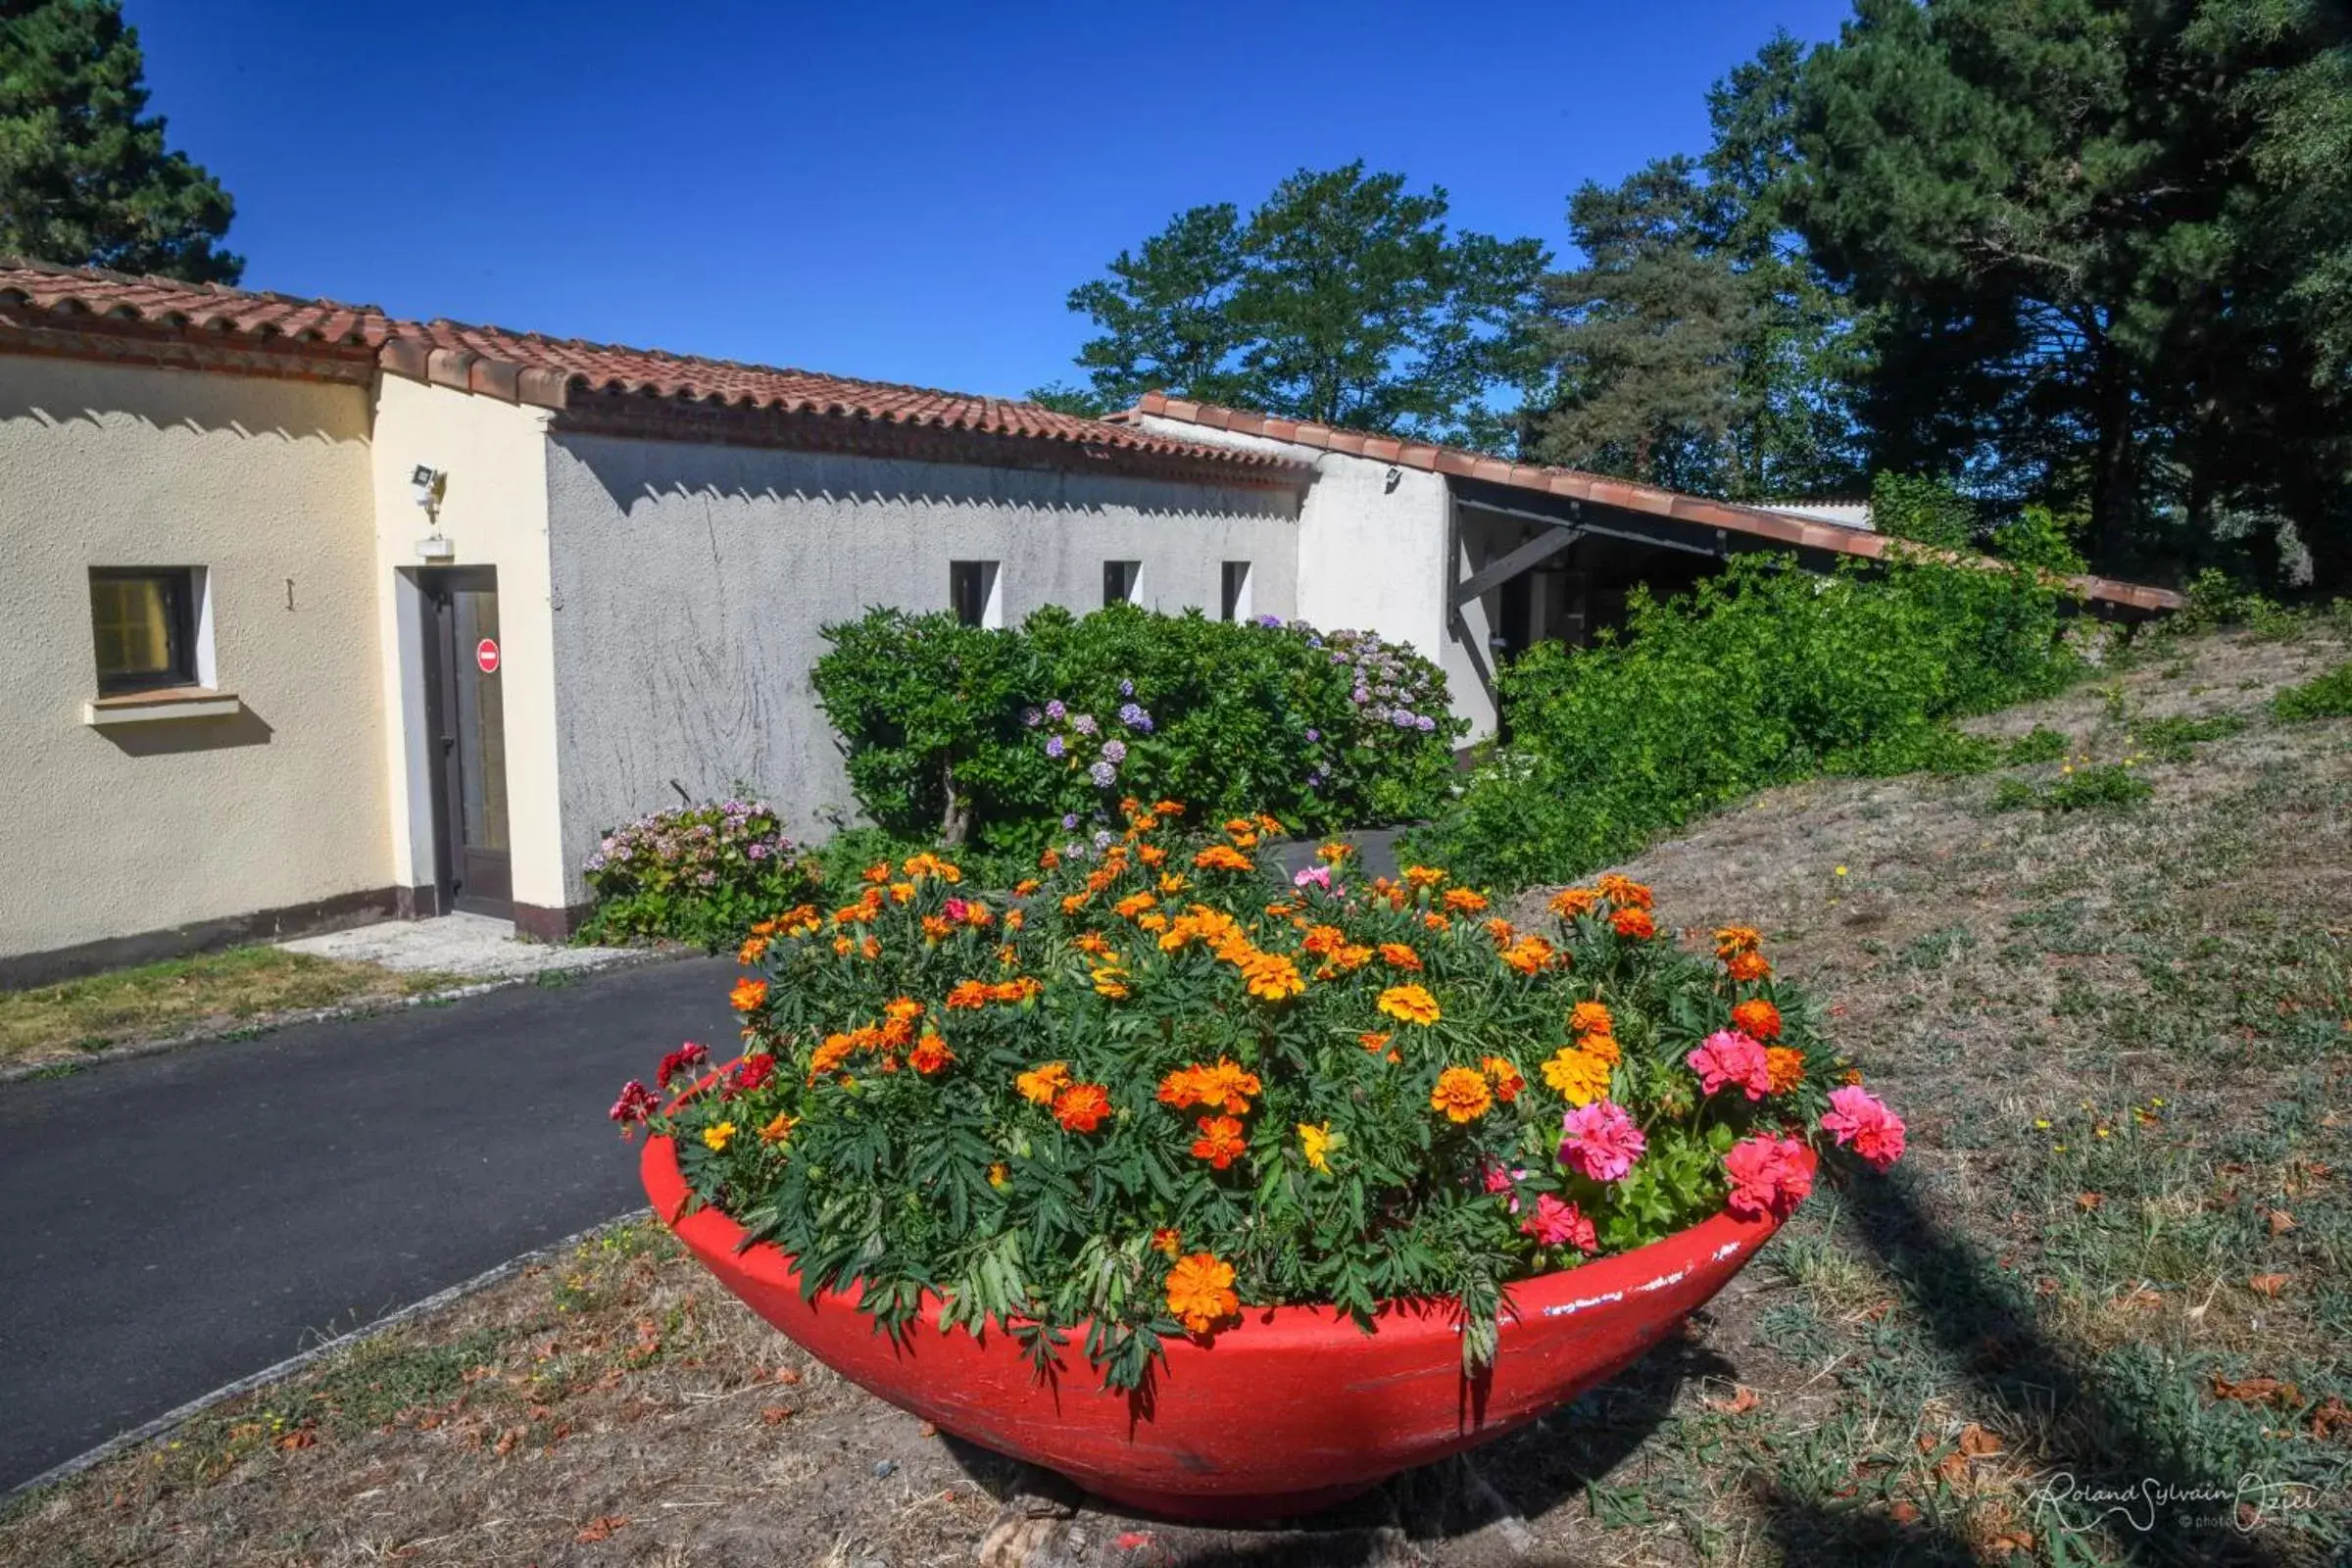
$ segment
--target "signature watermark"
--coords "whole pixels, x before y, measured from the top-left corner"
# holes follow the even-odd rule
[[[2045,1476],[2028,1500],[2044,1513],[2055,1512],[2075,1527],[2116,1519],[2143,1535],[2163,1526],[2176,1529],[2230,1529],[2246,1534],[2313,1512],[2319,1504],[2319,1489],[2304,1482],[2271,1480],[2249,1472],[2228,1485],[2176,1483],[2152,1478],[2130,1481],[2092,1481],[2062,1471]]]

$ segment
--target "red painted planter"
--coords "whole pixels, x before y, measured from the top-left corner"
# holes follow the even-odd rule
[[[640,1169],[655,1210],[726,1287],[819,1360],[884,1399],[970,1442],[1063,1473],[1100,1496],[1177,1519],[1231,1520],[1296,1515],[1350,1498],[1397,1473],[1482,1444],[1552,1410],[1628,1365],[1719,1291],[1778,1226],[1726,1213],[1641,1250],[1513,1284],[1493,1370],[1474,1381],[1462,1375],[1458,1336],[1443,1304],[1394,1303],[1369,1335],[1329,1307],[1251,1308],[1208,1345],[1170,1343],[1145,1410],[1121,1391],[1106,1391],[1079,1353],[1084,1331],[1073,1332],[1060,1376],[1041,1384],[1009,1335],[937,1331],[932,1298],[904,1342],[891,1341],[856,1305],[856,1290],[804,1299],[793,1263],[769,1243],[737,1251],[745,1233],[714,1207],[679,1216],[689,1195],[669,1139],[652,1139]]]

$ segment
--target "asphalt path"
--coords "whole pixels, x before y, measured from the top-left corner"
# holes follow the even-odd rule
[[[362,1018],[324,1021],[102,1065],[64,1078],[0,1084],[0,1492],[205,1394],[513,1258],[641,1205],[631,1151],[605,1117],[622,1080],[649,1076],[661,1054],[685,1039],[731,1045],[730,962],[699,959],[628,967]]]

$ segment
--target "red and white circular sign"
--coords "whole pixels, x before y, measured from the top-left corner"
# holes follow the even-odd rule
[[[501,663],[501,651],[495,639],[485,637],[478,642],[475,651],[476,662],[482,673],[489,674],[496,673]]]

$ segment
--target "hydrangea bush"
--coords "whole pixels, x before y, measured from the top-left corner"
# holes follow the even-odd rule
[[[729,801],[652,813],[609,831],[582,866],[597,905],[579,933],[583,940],[598,942],[663,939],[692,943],[716,951],[736,945],[745,929],[761,915],[809,896],[818,884],[814,864],[783,831],[778,815],[762,802]]]
[[[1176,794],[1222,814],[1274,812],[1311,832],[1418,818],[1438,809],[1452,783],[1451,749],[1463,726],[1451,716],[1443,672],[1408,649],[1361,632],[1329,632],[1272,617],[1238,625],[1120,605],[1079,618],[1056,607],[1039,611],[1015,631],[961,627],[951,617],[881,610],[825,631],[833,646],[811,673],[819,698],[844,740],[848,770],[862,812],[890,832],[1028,854],[1120,826],[1114,804],[1125,795]]]
[[[1647,888],[1616,876],[1559,894],[1543,930],[1517,928],[1440,869],[1408,866],[1397,880],[1352,875],[1345,845],[1285,883],[1259,861],[1272,817],[1235,817],[1208,834],[1184,830],[1177,804],[1127,801],[1122,830],[1101,849],[1045,853],[1039,874],[1001,902],[975,895],[953,862],[928,854],[870,867],[861,897],[828,912],[806,903],[760,921],[740,951],[744,1054],[720,1072],[701,1045],[670,1053],[651,1085],[628,1084],[612,1114],[673,1139],[691,1192],[796,1258],[808,1288],[862,1286],[860,1305],[894,1331],[927,1309],[940,1325],[1011,1332],[1040,1363],[1059,1363],[1083,1323],[1083,1353],[1112,1386],[1137,1387],[1172,1336],[1212,1339],[1245,1304],[1336,1303],[1369,1329],[1386,1298],[1446,1298],[1458,1305],[1469,1365],[1491,1357],[1511,1281],[1655,1241],[1716,1213],[1784,1216],[1811,1189],[1815,1151],[1838,1147],[1882,1169],[1902,1153],[1903,1127],[1829,1048],[1817,1004],[1775,977],[1755,930],[1727,927],[1694,956],[1661,931]]]

